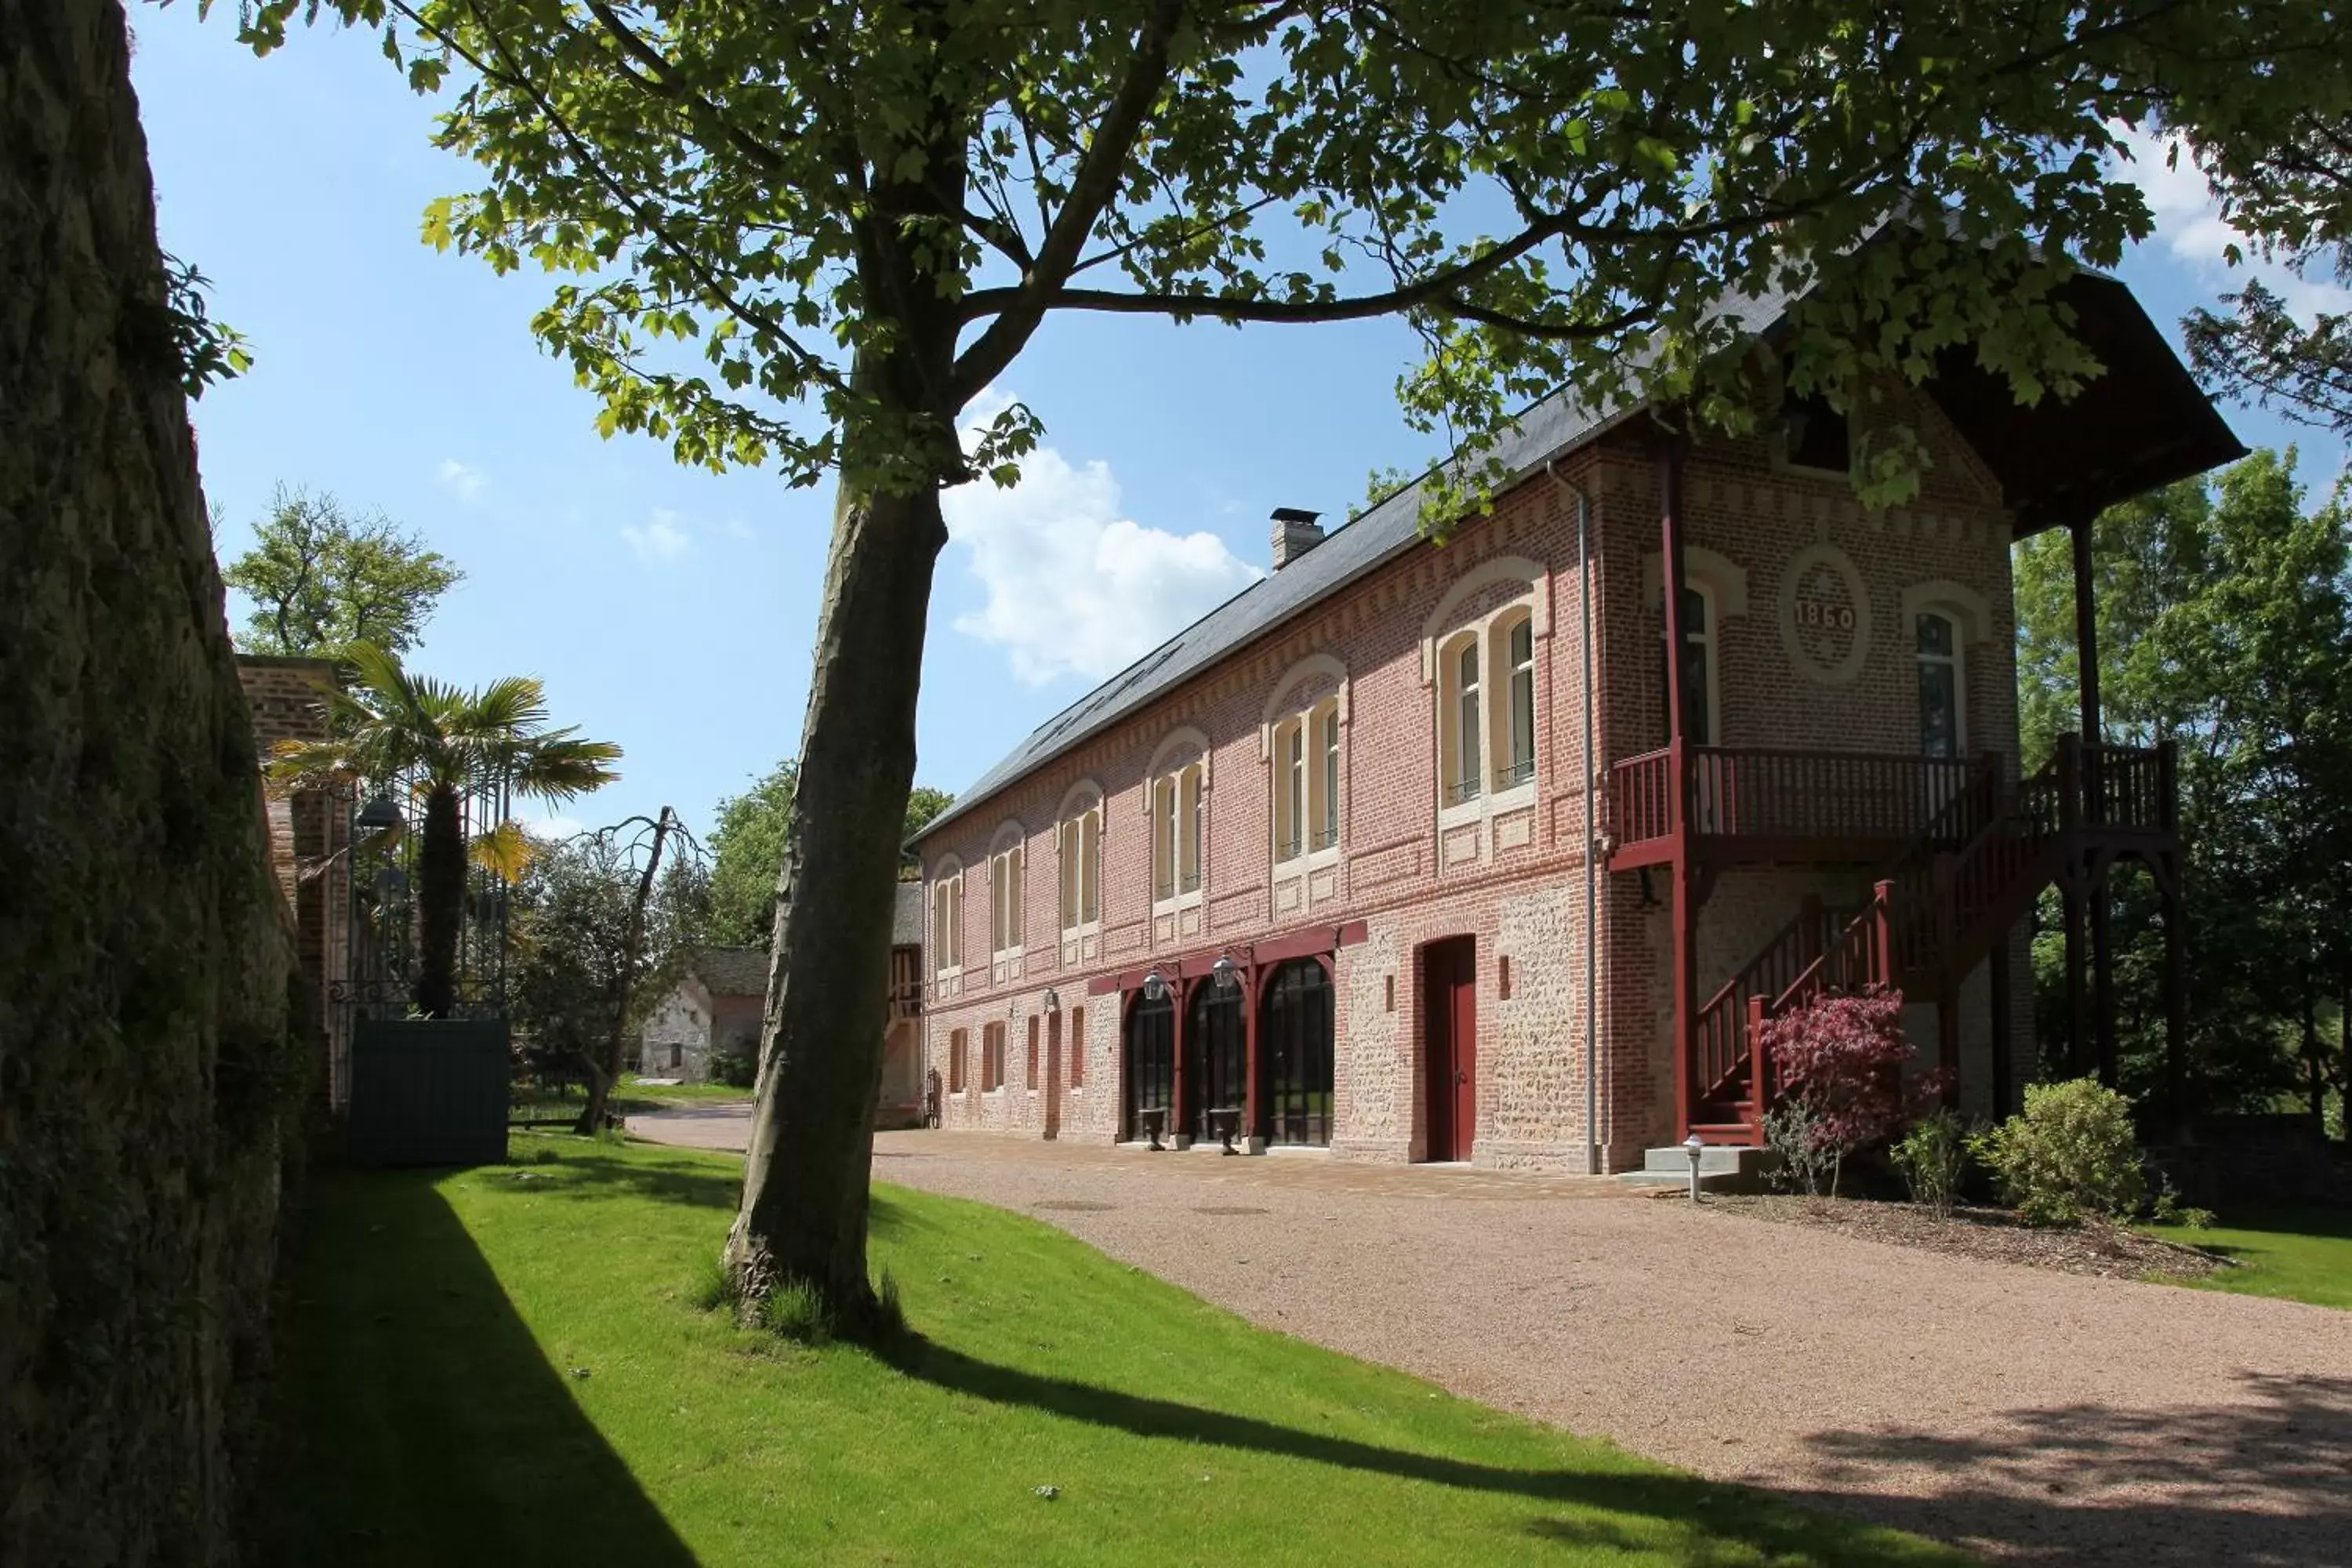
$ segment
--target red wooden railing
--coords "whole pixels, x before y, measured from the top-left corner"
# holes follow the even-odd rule
[[[1688,747],[1690,830],[1696,836],[1791,841],[1907,840],[1944,823],[1955,844],[1972,835],[1996,797],[1981,784],[1981,759],[1743,747]],[[1671,752],[1661,750],[1622,761],[1611,770],[1610,797],[1616,841],[1621,848],[1668,837],[1673,827]],[[1975,816],[1952,811],[1955,801],[1965,802]]]
[[[1698,1102],[1721,1101],[1748,1078],[1741,1115],[1757,1137],[1776,1089],[1757,1047],[1768,1018],[1825,993],[1891,984],[1972,959],[1987,931],[2015,918],[2014,903],[2029,881],[2038,888],[2054,868],[2055,858],[2081,830],[2168,832],[2175,824],[2174,784],[2169,752],[2109,746],[2084,747],[2067,736],[2050,764],[2004,793],[1993,758],[1979,763],[1977,773],[1953,793],[1874,885],[1871,906],[1848,920],[1828,922],[1817,904],[1809,904],[1701,1007],[1695,1029],[1692,1080]]]

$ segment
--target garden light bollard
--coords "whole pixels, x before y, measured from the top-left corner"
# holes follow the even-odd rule
[[[1701,1188],[1700,1168],[1705,1145],[1697,1133],[1693,1133],[1686,1138],[1683,1146],[1689,1163],[1689,1201],[1695,1205],[1699,1202]]]

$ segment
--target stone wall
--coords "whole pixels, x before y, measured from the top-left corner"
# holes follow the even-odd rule
[[[218,1564],[232,1560],[238,1488],[250,1473],[281,1180],[280,1129],[302,1078],[302,1054],[288,1035],[290,922],[270,866],[252,728],[234,665],[173,338],[121,8],[111,0],[67,6],[0,3],[0,1566]]]

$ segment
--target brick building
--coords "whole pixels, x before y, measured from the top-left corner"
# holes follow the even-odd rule
[[[677,984],[656,1003],[640,1034],[639,1071],[700,1083],[713,1079],[714,1058],[731,1053],[757,1059],[764,1019],[771,956],[765,948],[716,947],[697,950]],[[890,986],[876,1124],[887,1128],[914,1125],[922,1113],[920,1006],[922,998],[923,889],[914,883],[900,883],[895,909]]]
[[[348,1101],[350,1015],[342,991],[350,972],[348,905],[351,896],[347,847],[351,801],[331,790],[303,790],[288,795],[266,794],[272,863],[293,918],[299,971],[303,982],[299,1026],[311,1043],[314,1055],[313,1091],[321,1103],[339,1112]],[[327,737],[327,716],[320,693],[338,679],[332,660],[239,654],[236,661],[258,749],[265,761],[280,740],[318,741]]]
[[[2064,286],[2083,336],[2109,369],[2073,402],[2025,408],[1958,351],[1923,390],[1890,392],[1883,416],[1917,431],[1934,460],[1916,498],[1883,513],[1858,505],[1848,475],[1857,434],[1823,405],[1789,399],[1759,438],[1675,438],[1647,408],[1584,408],[1563,395],[1530,410],[1502,453],[1513,476],[1489,514],[1430,544],[1410,489],[1326,536],[1306,512],[1276,513],[1271,574],[1034,732],[925,831],[927,1060],[944,1084],[943,1125],[1047,1138],[1212,1137],[1326,1147],[1344,1157],[1617,1171],[1683,1136],[1752,1144],[1776,1090],[1750,1046],[1764,1018],[1828,987],[1898,984],[1923,1064],[1950,1068],[1968,1108],[2008,1106],[2035,1060],[2021,919],[2053,881],[2066,889],[2078,1060],[2114,1070],[2088,973],[2105,962],[2105,870],[2118,854],[2144,855],[2173,894],[2168,757],[2065,742],[2051,769],[2020,777],[2010,545],[2032,531],[2071,527],[2081,562],[2090,518],[2105,505],[2240,455],[2236,441],[2121,284],[2085,275]],[[1769,302],[1749,314],[1769,346],[1781,318]],[[2084,694],[2084,733],[2098,735],[2095,683]]]

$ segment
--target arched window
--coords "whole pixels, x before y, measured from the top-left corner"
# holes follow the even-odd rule
[[[1340,703],[1333,695],[1276,722],[1272,730],[1274,858],[1279,864],[1335,847],[1339,838]]]
[[[1480,638],[1472,631],[1445,645],[1441,656],[1443,688],[1441,705],[1441,783],[1445,804],[1455,805],[1478,798],[1483,787],[1483,762],[1480,676]]]
[[[1057,831],[1057,850],[1061,930],[1071,934],[1098,923],[1100,917],[1100,845],[1102,809],[1099,794],[1087,793],[1067,804]]]
[[[1318,960],[1308,958],[1286,962],[1275,970],[1265,984],[1259,1030],[1261,1134],[1274,1144],[1328,1145],[1331,1137],[1335,1018],[1329,973]]]
[[[991,898],[991,949],[993,958],[1002,959],[1018,955],[1024,947],[1024,879],[1025,872],[1025,845],[1017,826],[1009,825],[1001,833],[990,859],[989,876]]]
[[[1339,839],[1339,718],[1337,700],[1328,700],[1310,713],[1308,721],[1315,736],[1318,764],[1311,805],[1308,843],[1309,852],[1335,847]]]
[[[1965,685],[1962,663],[1964,657],[1958,626],[1952,616],[1929,609],[1915,616],[1915,632],[1920,712],[1921,751],[1926,756],[1948,758],[1961,756],[1965,744]]]
[[[1172,1114],[1174,1075],[1174,997],[1171,986],[1155,1003],[1138,995],[1127,1014],[1122,1033],[1124,1133],[1129,1140],[1143,1136],[1141,1113],[1151,1110]]]
[[[1499,794],[1528,783],[1535,777],[1536,758],[1534,637],[1532,616],[1523,612],[1498,623],[1492,641],[1496,671],[1493,684],[1500,695],[1494,719],[1495,745],[1494,788]]]
[[[1204,770],[1196,759],[1155,776],[1151,787],[1154,897],[1159,903],[1180,900],[1199,892],[1202,880],[1202,838]]]
[[[1704,746],[1716,743],[1718,721],[1715,705],[1717,688],[1715,666],[1716,623],[1713,590],[1696,583],[1685,586],[1682,620],[1685,648],[1683,697],[1688,742]],[[1660,727],[1665,740],[1671,741],[1671,712],[1668,704],[1669,664],[1665,657],[1664,636],[1662,625],[1660,664]]]
[[[931,934],[934,973],[938,975],[949,975],[960,972],[961,958],[961,915],[963,883],[961,867],[950,860],[934,879],[931,892],[932,908]]]

